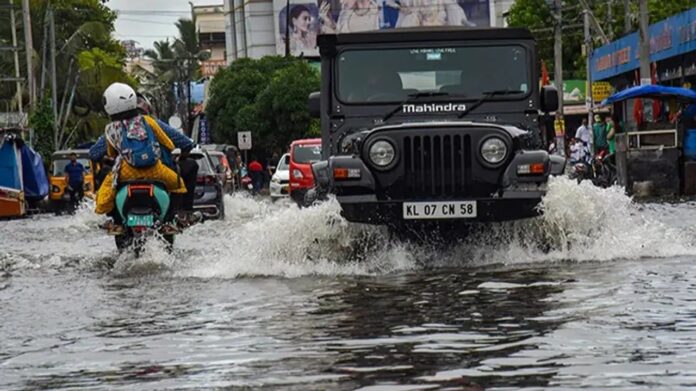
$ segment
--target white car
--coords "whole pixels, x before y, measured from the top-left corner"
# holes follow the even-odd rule
[[[289,166],[290,158],[289,154],[284,154],[277,164],[276,170],[271,179],[270,188],[270,193],[271,197],[276,198],[289,197],[289,179],[290,175]]]

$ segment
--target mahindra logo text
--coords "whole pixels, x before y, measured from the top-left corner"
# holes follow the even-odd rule
[[[466,110],[466,104],[450,103],[426,103],[424,104],[404,104],[402,108],[402,113],[426,113],[449,112],[461,112]]]

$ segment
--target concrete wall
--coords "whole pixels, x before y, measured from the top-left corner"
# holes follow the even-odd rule
[[[245,5],[245,12],[247,17],[246,28],[246,33],[248,48],[248,57],[254,58],[258,58],[269,55],[274,55],[276,52],[274,36],[274,21],[272,0],[250,0]]]

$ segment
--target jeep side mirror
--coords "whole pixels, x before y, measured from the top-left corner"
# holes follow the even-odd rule
[[[311,92],[308,98],[308,109],[311,117],[314,118],[320,118],[320,92]]]
[[[559,96],[558,92],[555,87],[551,86],[543,86],[541,94],[541,109],[544,113],[548,113],[553,112],[557,110],[559,106]]]
[[[284,163],[285,165],[289,165],[290,163],[290,156],[288,155],[287,154],[284,158]]]

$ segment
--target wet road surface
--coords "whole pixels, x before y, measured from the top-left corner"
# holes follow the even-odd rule
[[[301,211],[285,203],[276,204],[237,197],[227,198],[228,220],[197,225],[178,238],[172,255],[157,243],[150,244],[141,259],[117,253],[112,241],[95,228],[101,220],[86,209],[73,216],[40,216],[0,224],[0,389],[149,389],[210,388],[382,390],[536,388],[645,389],[675,389],[696,387],[696,229],[696,203],[636,205],[619,193],[557,179],[545,201],[545,216],[537,220],[493,226],[455,244],[400,243],[378,228],[351,225],[341,219],[334,202]]]

